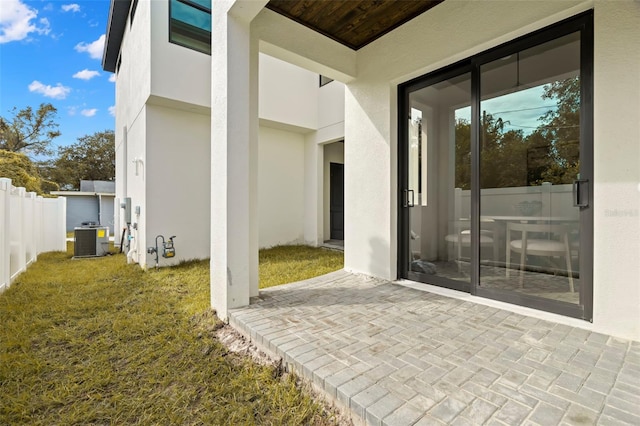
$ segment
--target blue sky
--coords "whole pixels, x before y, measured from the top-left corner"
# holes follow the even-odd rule
[[[109,0],[78,1],[42,0],[35,1],[15,0],[0,0],[0,116],[9,119],[14,106],[20,109],[29,106],[35,109],[42,103],[52,103],[58,110],[56,121],[62,135],[53,141],[53,148],[75,143],[79,137],[101,131],[114,129],[115,86],[111,74],[100,69],[109,9]]]

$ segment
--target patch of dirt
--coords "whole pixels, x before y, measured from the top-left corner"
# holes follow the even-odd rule
[[[274,367],[275,377],[282,377],[291,374],[284,369],[282,358],[275,358],[262,351],[241,333],[236,330],[227,324],[214,331],[214,336],[226,347],[229,352],[243,356],[249,357],[255,362],[261,365]],[[323,406],[324,413],[326,417],[334,420],[336,425],[341,426],[354,426],[349,414],[345,413],[338,407],[326,400],[326,398],[298,376],[297,381],[298,386],[311,395],[313,399]]]
[[[214,335],[227,349],[230,352],[244,356],[250,357],[253,361],[261,365],[272,366],[278,369],[282,369],[282,360],[273,358],[259,349],[248,339],[229,325],[225,325],[215,331]]]

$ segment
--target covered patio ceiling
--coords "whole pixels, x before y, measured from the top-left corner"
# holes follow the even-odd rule
[[[437,5],[445,0],[349,0],[345,1],[329,0],[270,0],[266,7],[271,10],[297,22],[322,34],[352,49],[357,50]]]

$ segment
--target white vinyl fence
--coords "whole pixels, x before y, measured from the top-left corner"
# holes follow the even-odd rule
[[[10,286],[11,282],[33,262],[37,260],[37,254],[48,251],[66,251],[66,198],[44,198],[32,192],[26,192],[25,188],[12,186],[10,179],[0,177],[0,293]]]

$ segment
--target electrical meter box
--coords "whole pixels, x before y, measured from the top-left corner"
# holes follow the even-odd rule
[[[109,253],[109,227],[78,227],[74,228],[74,257],[96,257],[103,256]]]

